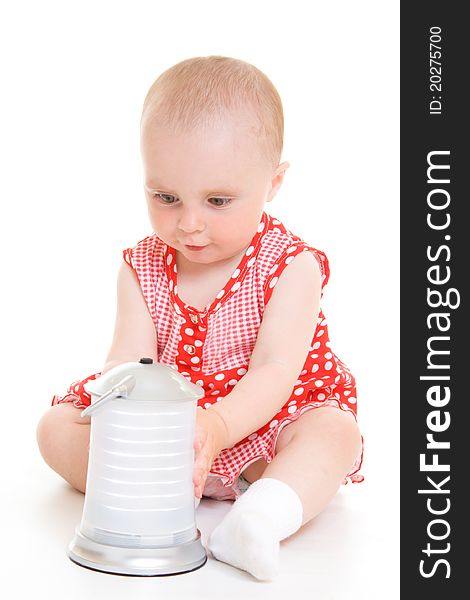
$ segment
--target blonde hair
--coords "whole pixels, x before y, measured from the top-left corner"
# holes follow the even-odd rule
[[[284,120],[281,99],[275,87],[266,75],[254,66],[241,60],[223,56],[194,57],[180,62],[163,72],[151,86],[144,101],[141,124],[146,123],[150,116],[159,122],[178,130],[187,131],[201,124],[208,124],[215,118],[225,117],[229,111],[240,109],[249,111],[256,121],[253,132],[262,144],[267,158],[276,166],[279,162],[283,144]]]

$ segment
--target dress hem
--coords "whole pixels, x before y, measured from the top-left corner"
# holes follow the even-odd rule
[[[275,434],[272,439],[265,442],[270,445],[272,449],[266,448],[266,452],[256,456],[248,458],[246,462],[240,463],[240,468],[235,475],[230,475],[220,470],[210,470],[209,474],[221,477],[225,487],[229,487],[234,485],[239,475],[250,465],[261,458],[265,459],[267,464],[271,463],[275,455],[275,448],[279,435],[285,426],[296,421],[301,415],[310,410],[325,407],[332,407],[350,413],[357,423],[357,417],[354,411],[337,400],[333,398],[305,406],[298,411],[298,413],[289,417],[285,417],[279,425]],[[361,450],[352,467],[341,483],[345,485],[349,483],[360,483],[364,481],[363,475],[359,474],[363,461],[364,443],[361,435]]]

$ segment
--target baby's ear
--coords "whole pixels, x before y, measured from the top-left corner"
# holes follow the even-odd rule
[[[271,188],[268,194],[267,202],[271,201],[274,197],[282,184],[285,172],[290,166],[288,162],[284,161],[284,162],[280,163],[276,169],[274,173],[273,177],[271,181]]]

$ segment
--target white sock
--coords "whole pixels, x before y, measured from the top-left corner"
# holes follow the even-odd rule
[[[279,566],[279,542],[294,533],[301,527],[303,516],[303,508],[299,496],[289,485],[279,480],[271,478],[262,478],[253,483],[241,497],[236,500],[231,510],[212,533],[208,541],[208,549],[216,559],[249,572],[259,580],[272,580],[277,573]]]

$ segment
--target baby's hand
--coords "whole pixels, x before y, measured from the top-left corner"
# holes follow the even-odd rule
[[[195,458],[193,475],[194,493],[197,498],[202,498],[202,491],[213,461],[220,451],[226,447],[228,435],[224,420],[215,411],[211,410],[197,409],[195,437],[194,442]]]

